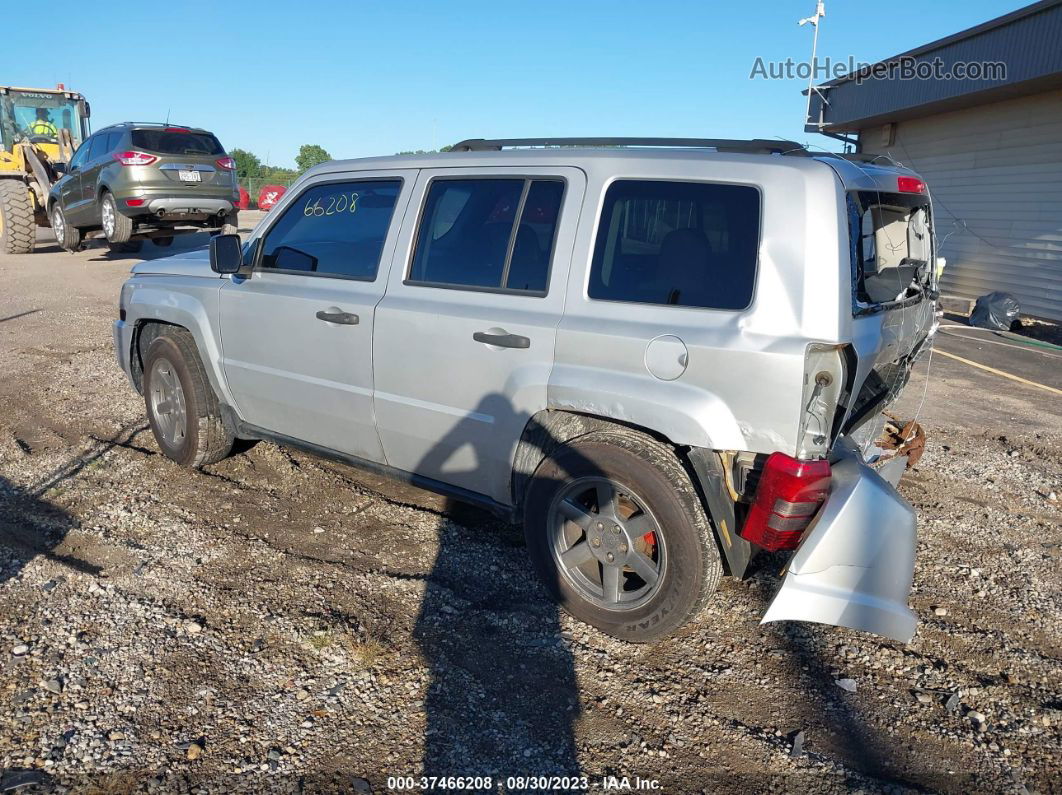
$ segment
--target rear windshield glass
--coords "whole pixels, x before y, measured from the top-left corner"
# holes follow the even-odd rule
[[[590,275],[589,294],[592,299],[736,310],[746,308],[751,302],[756,272],[760,219],[760,199],[758,189],[746,186],[666,181],[626,180],[614,182],[606,192]]]
[[[160,129],[145,129],[143,130],[134,130],[131,135],[131,143],[134,148],[160,154],[179,155],[223,155],[224,150],[219,141],[210,133],[172,131]]]
[[[919,294],[929,285],[932,250],[930,209],[927,197],[919,195],[860,192],[852,195],[849,208],[852,245],[853,277],[857,301],[866,304],[881,304],[904,300]]]

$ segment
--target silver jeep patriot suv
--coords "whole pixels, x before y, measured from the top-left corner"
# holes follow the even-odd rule
[[[882,409],[895,398],[935,328],[936,273],[930,195],[917,175],[884,158],[813,154],[791,142],[678,139],[476,140],[460,143],[451,153],[330,162],[306,172],[243,245],[235,234],[216,237],[207,250],[138,264],[122,289],[114,337],[119,364],[142,395],[158,447],[179,464],[198,468],[227,456],[235,439],[266,439],[383,472],[486,507],[524,526],[528,548],[549,591],[574,616],[624,640],[653,640],[687,623],[707,604],[723,573],[741,578],[758,550],[795,550],[764,620],[804,620],[851,627],[907,641],[917,625],[907,602],[914,566],[915,515],[894,488],[902,466],[878,465]]]

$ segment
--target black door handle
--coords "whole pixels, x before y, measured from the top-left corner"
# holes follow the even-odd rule
[[[327,322],[346,325],[357,325],[359,322],[359,318],[356,314],[344,312],[329,312],[325,310],[316,311],[316,317],[320,320]]]
[[[508,333],[500,334],[496,334],[488,332],[474,332],[473,339],[478,342],[501,347],[521,349],[526,349],[530,347],[530,341],[528,337]]]

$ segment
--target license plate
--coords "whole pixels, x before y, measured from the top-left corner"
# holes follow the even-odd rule
[[[178,172],[179,180],[187,182],[201,182],[201,175],[199,171],[193,170],[181,170]]]

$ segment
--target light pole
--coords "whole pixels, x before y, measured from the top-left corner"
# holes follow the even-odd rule
[[[815,14],[811,17],[805,18],[799,21],[799,27],[809,23],[813,26],[814,30],[812,55],[811,59],[805,118],[805,126],[810,120],[810,112],[811,100],[816,72],[817,46],[820,19],[825,16],[824,4],[823,0],[818,0]]]

